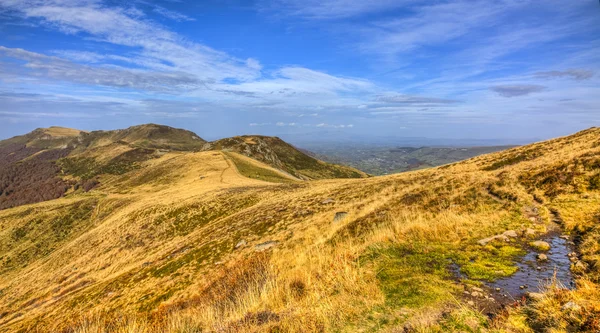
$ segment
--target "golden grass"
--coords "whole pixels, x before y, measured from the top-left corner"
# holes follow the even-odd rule
[[[439,168],[369,179],[313,181],[278,184],[244,177],[221,152],[168,153],[124,175],[103,176],[101,187],[87,194],[75,194],[62,199],[0,211],[0,238],[16,250],[57,244],[41,244],[25,235],[22,242],[10,238],[14,231],[41,216],[53,217],[74,201],[96,198],[88,229],[63,239],[55,251],[0,274],[0,331],[33,330],[44,331],[95,332],[399,332],[408,327],[418,332],[468,331],[527,332],[541,329],[556,330],[580,324],[572,318],[558,313],[568,298],[582,307],[583,322],[593,322],[597,312],[598,230],[596,226],[598,191],[590,185],[597,170],[589,160],[599,156],[600,130],[591,130],[574,136],[502,152]],[[526,305],[492,322],[461,300],[462,289],[446,266],[451,262],[458,263],[471,285],[513,273],[521,245],[493,243],[482,248],[476,241],[508,230],[543,229],[553,216],[549,210],[558,210],[567,231],[580,235],[582,258],[590,268],[580,278],[578,291],[549,290],[547,300]],[[256,252],[255,246],[267,241],[277,241],[277,246],[265,252]],[[332,221],[337,212],[348,213],[342,221]],[[271,169],[252,160],[253,167]],[[13,257],[15,252],[5,251],[1,255]],[[539,211],[532,222],[533,207]],[[550,177],[556,168],[559,179]],[[557,316],[556,322],[550,322],[549,315]]]

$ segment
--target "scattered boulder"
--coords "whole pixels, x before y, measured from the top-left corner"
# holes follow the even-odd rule
[[[336,212],[333,221],[336,222],[343,220],[348,214],[347,212]]]
[[[518,236],[517,232],[514,230],[510,230],[506,231],[502,234],[508,237],[515,238],[519,237]]]
[[[235,249],[237,249],[241,247],[243,247],[248,243],[244,240],[241,240],[235,245]]]
[[[255,248],[256,251],[261,252],[269,249],[277,245],[279,243],[276,241],[267,241],[256,245]]]
[[[540,261],[547,261],[548,259],[547,255],[545,254],[538,254],[537,256],[537,260]]]
[[[551,249],[550,244],[544,241],[535,241],[530,243],[530,246],[539,251],[547,251]]]

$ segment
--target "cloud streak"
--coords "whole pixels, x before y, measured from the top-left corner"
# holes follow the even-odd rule
[[[509,98],[514,97],[525,96],[527,95],[544,91],[546,88],[545,86],[537,85],[529,85],[523,84],[525,85],[502,85],[490,87],[490,89],[500,95],[500,96]]]
[[[581,81],[582,80],[586,80],[590,79],[594,76],[594,72],[590,70],[580,69],[569,69],[562,71],[554,71],[538,72],[533,75],[537,78],[546,79],[568,78]]]

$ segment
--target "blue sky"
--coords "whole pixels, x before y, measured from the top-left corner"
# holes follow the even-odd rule
[[[243,134],[267,134],[293,139],[393,138],[412,137],[522,140],[549,138],[600,125],[600,3],[596,0],[458,0],[454,1],[438,0],[260,0],[254,1],[220,0],[192,1],[164,0],[0,0],[0,139],[21,134],[38,127],[57,125],[89,130],[119,128],[151,122],[187,128],[207,139]]]

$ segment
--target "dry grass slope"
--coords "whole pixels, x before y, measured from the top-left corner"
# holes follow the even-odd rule
[[[598,331],[600,314],[600,256],[598,220],[600,213],[600,130],[594,128],[571,136],[484,156],[443,167],[383,177],[299,182],[258,162],[222,152],[171,152],[139,163],[138,167],[121,174],[100,174],[101,186],[87,193],[76,192],[56,200],[0,211],[0,332],[258,332],[527,332]],[[579,288],[572,291],[551,284],[543,297],[496,311],[493,320],[486,317],[487,303],[466,298],[464,291],[516,272],[516,262],[527,248],[527,241],[477,243],[480,239],[510,230],[533,229],[543,233],[556,215],[576,243],[580,263],[573,266]]]

